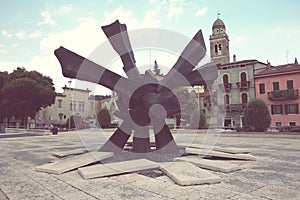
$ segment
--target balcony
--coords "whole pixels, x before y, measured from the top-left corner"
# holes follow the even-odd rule
[[[227,92],[229,92],[231,90],[232,86],[232,84],[230,83],[226,83],[228,84],[219,84],[219,89],[224,90]]]
[[[226,112],[229,113],[240,113],[244,112],[244,111],[246,104],[228,104],[230,105],[226,105]]]
[[[242,91],[249,90],[250,86],[250,81],[245,81],[243,82],[236,82],[237,87]]]
[[[280,100],[295,99],[299,98],[299,94],[298,89],[289,89],[287,90],[278,90],[270,92],[268,92],[268,99],[273,100]]]

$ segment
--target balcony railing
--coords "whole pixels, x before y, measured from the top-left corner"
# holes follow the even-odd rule
[[[236,82],[237,87],[241,90],[248,90],[250,86],[250,81],[245,81],[243,82]]]
[[[278,90],[270,92],[268,92],[268,97],[270,100],[274,100],[291,99],[295,99],[299,98],[299,94],[298,89],[290,89],[286,90]]]
[[[226,105],[226,112],[232,113],[235,112],[240,112],[238,113],[244,112],[244,111],[246,104],[228,104],[230,105]]]
[[[219,84],[219,88],[226,91],[227,92],[229,92],[231,90],[232,86],[232,84],[230,83],[226,83],[228,84]]]

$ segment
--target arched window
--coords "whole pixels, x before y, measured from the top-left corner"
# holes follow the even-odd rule
[[[216,43],[214,47],[215,47],[215,52],[217,55],[218,51],[218,47]]]
[[[224,96],[224,104],[227,105],[229,104],[229,95],[227,94],[225,95]]]
[[[242,84],[243,83],[247,81],[246,73],[244,72],[242,72],[240,76]]]
[[[227,85],[229,81],[228,80],[228,76],[229,75],[225,74],[223,76],[223,84],[226,85]]]
[[[220,43],[218,46],[218,55],[221,55],[222,53],[222,45]]]
[[[248,101],[248,97],[247,93],[243,93],[242,96],[242,104],[246,104]]]

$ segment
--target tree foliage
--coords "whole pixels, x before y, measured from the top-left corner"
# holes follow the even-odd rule
[[[163,76],[163,74],[161,72],[156,60],[155,60],[154,64],[154,68],[153,71],[156,76]]]
[[[250,128],[252,128],[253,127],[255,131],[264,131],[270,126],[271,122],[271,118],[269,110],[265,102],[261,99],[256,99],[251,101],[247,104],[247,105],[244,112],[244,119],[245,127]]]
[[[197,103],[196,98],[193,98],[187,89],[183,87],[173,90],[176,95],[179,101],[180,101],[181,109],[182,112],[177,114],[180,115],[182,119],[189,123],[192,113],[194,112],[197,106]]]
[[[109,128],[111,125],[111,117],[109,111],[106,109],[101,109],[98,114],[97,117],[97,119],[101,128]]]
[[[35,71],[27,71],[23,68],[18,68],[9,74],[4,72],[1,73],[0,78],[0,94],[1,98],[0,103],[1,115],[0,117],[5,118],[9,118],[13,116],[18,119],[24,119],[28,117],[35,117],[35,114],[43,107],[49,106],[54,103],[56,95],[53,85],[52,79],[39,73]],[[3,80],[2,77],[6,77]]]

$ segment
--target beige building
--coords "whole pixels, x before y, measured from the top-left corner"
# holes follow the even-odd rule
[[[90,95],[90,90],[86,89],[86,90],[71,88],[64,86],[63,89],[63,93],[58,93],[54,104],[39,111],[36,116],[36,123],[39,125],[52,125],[50,124],[62,125],[66,124],[67,121],[70,116],[79,116],[85,123],[90,123],[90,120],[95,122],[97,112],[95,108],[96,101],[94,97]]]

